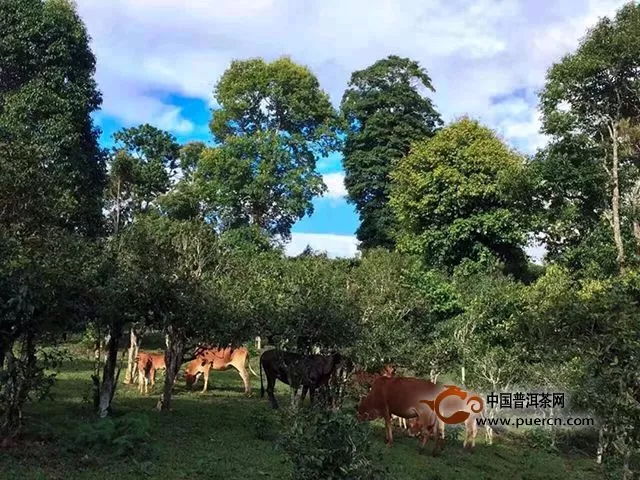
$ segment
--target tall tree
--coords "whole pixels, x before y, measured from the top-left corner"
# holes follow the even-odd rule
[[[517,273],[527,263],[524,252],[530,221],[530,188],[525,174],[523,158],[504,144],[492,131],[475,121],[465,118],[446,127],[429,140],[415,144],[411,153],[399,162],[392,174],[393,185],[390,203],[398,218],[398,249],[420,255],[428,265],[454,267],[466,258],[477,260],[496,258],[504,262],[508,270]]]
[[[397,56],[389,56],[362,70],[354,72],[342,99],[341,110],[346,123],[347,131],[344,153],[345,182],[350,201],[354,203],[359,213],[361,223],[357,233],[362,248],[383,247],[392,248],[395,242],[393,236],[394,221],[392,212],[388,206],[390,180],[389,175],[396,161],[408,153],[412,142],[430,137],[443,122],[430,99],[423,95],[424,91],[435,91],[426,70],[415,61]]]
[[[177,166],[181,150],[180,146],[172,135],[148,124],[144,124],[133,128],[125,128],[115,133],[113,137],[116,143],[109,161],[109,179],[105,201],[109,214],[109,223],[113,241],[109,243],[106,255],[115,268],[110,270],[114,287],[120,284],[123,278],[132,278],[121,272],[114,271],[125,266],[118,259],[121,247],[120,236],[123,230],[131,224],[134,218],[158,207],[158,198],[166,193],[171,185],[171,175]],[[101,320],[108,332],[107,358],[104,368],[100,392],[99,410],[102,416],[108,413],[116,386],[114,375],[116,375],[117,350],[111,347],[119,343],[128,317],[122,310],[114,307],[101,310],[107,315]],[[134,360],[139,344],[139,332],[136,323],[138,319],[134,315],[130,330],[130,344],[127,367],[124,382],[130,383],[134,374]],[[121,300],[116,296],[108,295],[103,298],[105,302]]]
[[[630,2],[619,11],[614,19],[603,18],[586,35],[576,52],[566,56],[549,70],[545,89],[541,95],[543,118],[543,131],[558,141],[569,136],[582,135],[588,139],[590,147],[596,150],[606,176],[609,208],[606,217],[610,223],[617,254],[616,260],[620,268],[624,269],[626,262],[624,231],[631,228],[621,215],[622,194],[630,180],[624,177],[629,161],[629,149],[625,148],[624,126],[637,123],[640,118],[640,34],[640,6]]]
[[[63,329],[82,321],[87,313],[82,293],[91,263],[86,238],[100,234],[102,227],[101,197],[105,179],[104,156],[97,143],[98,132],[92,123],[91,114],[102,102],[94,80],[95,62],[85,28],[70,2],[63,0],[17,0],[0,2],[0,164],[0,249],[2,269],[0,276],[0,394],[3,417],[2,433],[13,432],[21,416],[20,411],[30,392],[38,388],[43,371],[36,357],[36,347]],[[21,345],[19,356],[13,347]]]
[[[316,157],[336,148],[336,115],[327,94],[321,90],[317,79],[310,70],[286,58],[281,58],[269,64],[261,59],[234,61],[216,86],[215,97],[221,108],[215,110],[210,124],[213,134],[220,143],[220,147],[205,151],[197,173],[207,186],[204,191],[208,203],[222,207],[213,215],[222,229],[247,225],[255,225],[270,233],[288,237],[292,226],[300,217],[313,212],[312,198],[326,190],[321,177],[316,171]]]

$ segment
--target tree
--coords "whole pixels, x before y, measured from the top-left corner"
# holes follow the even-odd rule
[[[147,325],[163,331],[166,339],[165,360],[167,367],[163,392],[158,404],[159,411],[171,409],[172,391],[178,371],[183,362],[185,352],[196,337],[205,343],[220,331],[211,327],[218,324],[225,313],[217,301],[216,289],[207,285],[206,277],[215,279],[219,258],[215,233],[209,226],[197,220],[178,221],[156,214],[149,214],[140,217],[131,227],[124,238],[123,259],[133,274],[136,285],[130,289],[136,293],[137,311],[147,313],[143,317]],[[156,254],[149,255],[150,250]]]
[[[210,127],[220,146],[204,151],[196,173],[203,185],[204,199],[211,207],[211,215],[222,229],[254,224],[273,235],[289,236],[291,227],[300,217],[313,212],[312,198],[326,190],[320,175],[315,171],[316,157],[336,148],[336,116],[327,94],[320,89],[317,79],[307,68],[296,64],[287,58],[281,58],[269,64],[261,59],[234,61],[215,87],[215,97],[221,108],[214,111]]]
[[[390,180],[389,175],[395,163],[409,152],[412,142],[431,137],[442,123],[440,116],[429,98],[423,95],[423,91],[435,91],[425,69],[412,59],[390,56],[364,69],[353,73],[342,99],[341,110],[347,128],[344,152],[345,183],[351,202],[355,204],[360,216],[361,224],[356,233],[362,248],[384,247],[391,248],[396,244],[393,237],[394,217],[388,205]]]
[[[523,248],[526,244],[531,219],[530,188],[522,157],[499,140],[492,131],[482,126],[478,122],[465,118],[450,125],[436,134],[432,139],[415,144],[410,154],[400,161],[391,175],[393,184],[390,204],[398,218],[398,249],[419,255],[428,265],[452,268],[466,258],[476,260],[496,258],[504,262],[508,271],[520,272],[526,264]]]
[[[176,167],[180,152],[180,147],[173,136],[148,124],[122,129],[113,135],[116,144],[109,160],[109,180],[105,198],[112,238],[106,245],[106,261],[116,266],[124,267],[118,258],[122,246],[121,235],[132,223],[135,218],[159,207],[158,202],[159,198],[168,191],[171,185],[171,174]],[[135,315],[126,316],[118,305],[101,310],[107,315],[101,319],[108,333],[107,355],[99,395],[99,410],[102,417],[110,411],[110,405],[116,386],[114,379],[118,344],[122,336],[127,319],[131,320],[129,353],[124,382],[130,384],[134,375],[135,364],[134,360],[139,346],[140,334],[136,324],[141,318]],[[116,287],[127,273],[110,270],[110,278],[114,281],[113,285],[121,296],[127,293]],[[121,302],[119,297],[108,294],[102,299],[106,302]],[[121,312],[114,316],[113,311]]]
[[[137,127],[123,129],[112,135],[116,143],[109,164],[109,187],[107,191],[107,206],[111,211],[112,232],[116,235],[123,226],[131,222],[135,215],[149,210],[160,196],[168,191],[171,185],[171,174],[176,167],[180,152],[180,147],[173,136],[148,124],[144,124]]]
[[[64,0],[35,1],[19,0],[0,3],[0,133],[0,224],[2,231],[0,242],[0,305],[0,409],[2,413],[1,434],[14,434],[18,431],[23,404],[46,383],[43,363],[35,356],[39,346],[54,339],[64,331],[83,322],[89,314],[86,287],[90,283],[94,257],[90,240],[102,232],[101,201],[105,178],[104,155],[97,143],[98,131],[93,126],[91,115],[100,105],[101,97],[94,80],[95,62],[84,25],[69,2]]]
[[[557,140],[574,136],[582,136],[588,140],[587,147],[596,151],[606,176],[606,189],[609,198],[606,216],[611,226],[617,254],[616,260],[620,269],[624,270],[626,263],[624,229],[630,228],[621,217],[621,193],[629,182],[624,176],[630,159],[624,148],[624,126],[638,121],[640,114],[640,41],[640,6],[631,2],[618,11],[615,19],[603,18],[588,33],[575,53],[567,55],[550,69],[547,75],[547,83],[541,95],[543,118],[543,131]]]

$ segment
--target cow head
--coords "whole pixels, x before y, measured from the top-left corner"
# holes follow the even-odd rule
[[[207,360],[204,358],[196,358],[188,364],[185,370],[185,380],[187,388],[191,388],[197,379],[198,375],[202,373],[202,367],[206,366]]]
[[[367,396],[362,399],[357,407],[357,417],[359,421],[370,421],[380,417],[381,416],[377,409],[372,405],[371,396]]]

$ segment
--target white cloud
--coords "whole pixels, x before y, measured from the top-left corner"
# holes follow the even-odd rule
[[[344,182],[345,174],[341,172],[336,173],[323,174],[323,180],[327,187],[327,191],[322,198],[326,198],[334,200],[338,200],[343,198],[347,196],[347,191]]]
[[[201,98],[211,103],[214,84],[233,59],[260,56],[271,59],[286,53],[312,68],[337,105],[351,73],[391,53],[415,58],[428,69],[437,91],[433,99],[447,121],[465,113],[480,118],[522,148],[531,149],[543,142],[536,131],[535,93],[543,85],[546,68],[576,46],[580,38],[599,16],[611,15],[625,0],[475,0],[408,0],[401,2],[389,0],[236,0],[232,2],[215,2],[208,0],[113,0],[109,2],[77,0],[79,12],[87,24],[98,60],[97,77],[104,94],[104,111],[127,122],[163,122],[166,128],[188,132],[191,127],[180,111],[160,100],[152,106],[150,100],[168,92]],[[519,90],[528,92],[528,98],[505,106],[495,105],[492,98]]]
[[[309,233],[292,233],[292,237],[290,242],[286,244],[285,251],[288,256],[296,256],[303,252],[308,245],[314,250],[327,253],[329,257],[334,258],[340,257],[343,258],[350,258],[359,255],[357,250],[358,242],[355,236],[349,235],[323,234]]]

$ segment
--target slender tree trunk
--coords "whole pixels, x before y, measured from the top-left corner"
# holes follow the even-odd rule
[[[116,384],[116,380],[115,376],[116,370],[119,340],[122,335],[122,328],[118,325],[112,325],[109,334],[109,340],[106,346],[106,357],[103,372],[102,383],[100,389],[100,393],[98,411],[100,418],[104,418],[110,414],[111,410],[111,403],[115,392]]]
[[[439,374],[436,369],[433,369],[433,367],[430,371],[430,381],[435,384],[439,375]]]
[[[630,467],[631,455],[631,449],[627,448],[624,455],[623,460],[623,480],[633,480],[634,476],[633,472]]]
[[[466,381],[466,370],[464,364],[461,368],[461,381],[462,385],[465,385]]]
[[[166,336],[166,346],[165,353],[166,373],[163,393],[157,404],[157,410],[171,410],[172,390],[181,365],[181,361],[183,357],[184,345],[184,340],[180,334],[171,327],[169,327]]]
[[[612,224],[614,236],[614,240],[617,251],[617,262],[622,272],[625,268],[625,260],[624,247],[622,239],[620,221],[620,196],[619,173],[618,131],[618,127],[616,122],[612,122],[610,133],[612,137],[612,166],[611,170],[612,186]]]
[[[260,351],[262,347],[261,337],[259,336],[258,336],[255,338],[256,342],[256,347],[258,351]]]
[[[598,436],[598,442],[596,460],[596,464],[602,464],[605,447],[606,447],[605,442],[605,429],[603,425],[599,427]]]
[[[138,336],[135,329],[134,325],[132,325],[130,331],[130,345],[128,351],[128,356],[127,367],[124,380],[124,384],[130,384],[133,382],[137,365],[135,359],[138,353]]]

